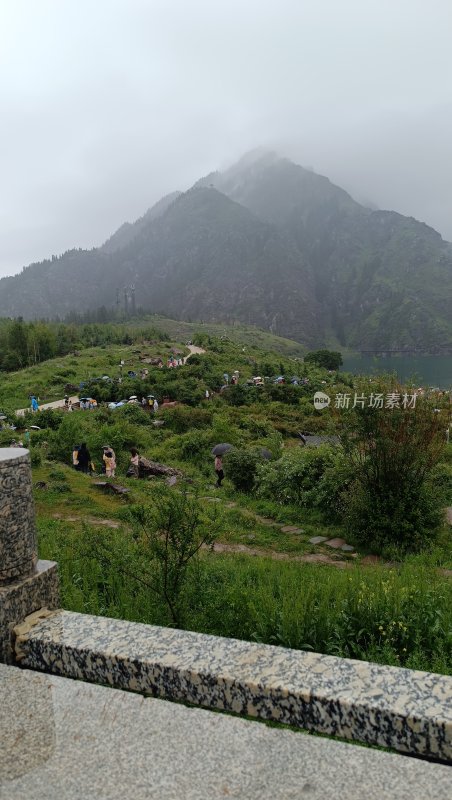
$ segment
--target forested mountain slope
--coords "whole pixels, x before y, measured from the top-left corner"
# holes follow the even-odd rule
[[[224,173],[213,173],[198,181],[190,191],[167,195],[133,224],[126,223],[101,247],[90,251],[74,250],[24,269],[20,275],[0,280],[0,316],[49,317],[101,306],[115,307],[117,292],[130,285],[135,285],[137,306],[181,319],[251,323],[310,345],[332,344],[365,349],[416,349],[433,352],[452,347],[452,246],[425,224],[391,211],[373,211],[354,201],[348,194],[325,178],[273,153],[251,153]]]

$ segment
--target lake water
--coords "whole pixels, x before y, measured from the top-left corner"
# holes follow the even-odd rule
[[[403,382],[413,379],[419,386],[438,387],[444,390],[452,390],[452,356],[434,355],[416,356],[400,356],[377,357],[356,355],[358,356],[343,357],[344,362],[341,371],[357,374],[368,375],[386,373],[396,373],[399,380]]]

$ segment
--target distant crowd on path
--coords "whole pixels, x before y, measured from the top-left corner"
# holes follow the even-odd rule
[[[154,395],[150,395],[147,397],[142,396],[141,404],[143,409],[145,410],[148,408],[155,413],[157,413],[159,406],[158,402]]]

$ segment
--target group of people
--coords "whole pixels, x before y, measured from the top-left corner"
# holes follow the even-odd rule
[[[167,367],[170,368],[178,367],[183,365],[183,359],[180,357],[173,355],[174,356],[170,356],[167,360]]]
[[[240,375],[239,371],[235,370],[232,375],[230,380],[231,384],[232,385],[236,385],[238,382]],[[225,372],[223,375],[224,385],[229,385],[229,373]]]
[[[96,471],[89,451],[85,442],[80,445],[74,445],[72,456],[73,468],[87,474]],[[116,456],[113,448],[109,445],[104,445],[102,449],[102,459],[106,477],[115,477],[116,463]],[[129,449],[131,454],[129,469],[129,476],[139,478],[140,455],[137,448],[133,447]],[[215,487],[220,489],[224,476],[222,457],[218,454],[215,458],[214,466],[217,477]],[[20,444],[13,446],[21,446],[21,442]]]
[[[85,442],[80,445],[74,445],[72,456],[72,463],[75,470],[88,474],[95,471],[95,466],[93,462],[89,451]],[[106,477],[115,477],[116,463],[115,453],[112,447],[108,445],[104,445],[102,449],[102,460],[105,471]]]
[[[159,408],[159,405],[157,399],[153,395],[149,395],[147,398],[143,396],[141,402],[142,408],[144,409],[148,408],[156,414]]]

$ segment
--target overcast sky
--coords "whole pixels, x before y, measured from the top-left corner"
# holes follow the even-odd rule
[[[125,220],[133,221],[166,192],[188,188],[196,179],[214,169],[224,167],[250,149],[265,145],[328,177],[358,199],[422,219],[452,241],[452,0],[147,0],[0,0],[0,275],[12,274],[26,265],[75,246],[90,247],[100,244]]]

